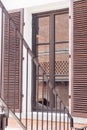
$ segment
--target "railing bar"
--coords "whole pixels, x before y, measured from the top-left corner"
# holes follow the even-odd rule
[[[63,120],[64,124],[64,130],[65,130],[65,106],[64,109],[64,115],[63,113],[64,116],[63,118],[64,122]]]
[[[69,119],[67,115],[67,130],[69,130]]]
[[[49,105],[48,102],[47,103],[47,130],[48,130],[48,125],[49,127],[48,123],[49,125],[48,118],[48,109]],[[49,98],[49,93],[48,92],[49,92],[48,88],[48,84],[50,83],[46,82],[47,83],[47,101],[48,101],[49,101],[48,96]]]
[[[73,128],[74,127],[73,124],[73,118],[71,116],[70,121],[70,127]]]
[[[26,129],[28,129],[28,49],[27,51],[26,54],[27,52],[26,57]]]
[[[56,110],[55,115],[55,130],[57,130],[57,93],[55,96],[55,104],[56,102],[55,107]]]
[[[53,106],[51,104],[51,130],[53,130]]]
[[[70,127],[71,129],[72,130],[72,127]]]
[[[42,80],[42,130],[43,130],[43,121],[44,123],[43,118],[44,105],[44,72],[43,74],[42,77],[43,75]]]
[[[38,102],[39,90],[39,67],[38,65],[36,72],[37,70],[36,74],[37,72],[36,76],[37,74],[37,79],[36,82],[37,80],[36,85],[36,107],[37,115],[37,119],[36,130],[38,130]]]
[[[72,130],[72,128],[70,122],[71,122],[70,120],[69,125],[70,130]]]
[[[33,110],[31,110],[31,130],[33,130]]]
[[[62,102],[60,100],[59,107],[59,130],[61,130],[61,104]]]
[[[33,127],[34,122],[33,121],[34,120],[33,118],[35,117],[33,116],[33,109],[34,109],[32,106],[33,106],[33,101],[32,101],[32,98],[31,98],[31,107],[32,109],[31,109],[31,130],[33,130],[35,128]],[[31,59],[33,64],[33,59]],[[33,96],[31,95],[31,97]],[[36,99],[38,98],[36,97]],[[35,106],[34,107],[35,107]]]

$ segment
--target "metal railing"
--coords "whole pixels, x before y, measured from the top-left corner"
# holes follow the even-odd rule
[[[0,34],[0,80],[0,100],[9,110],[9,111],[17,121],[24,130],[50,130],[58,130],[56,129],[63,130],[68,130],[73,128],[73,119],[70,114],[68,108],[66,107],[49,80],[49,79],[43,69],[38,62],[36,58],[33,54],[31,50],[21,34],[13,21],[3,5],[1,1],[0,2],[0,16],[1,14],[0,25],[1,29]],[[16,51],[16,43],[18,38],[20,46],[21,47],[23,47],[20,52],[21,54],[20,61],[22,65],[22,70],[21,70],[23,75],[22,80],[23,80],[21,85],[20,92],[18,92],[22,94],[17,95],[17,88],[18,88],[16,83],[17,75],[16,70],[14,73],[14,77],[11,77],[15,80],[11,84],[10,73],[10,62],[12,62],[15,67],[15,71],[16,69],[16,60],[17,56]],[[6,74],[7,74],[7,82],[5,82],[3,76],[6,76],[6,75],[3,74],[4,70],[3,71],[5,65],[3,61],[4,55],[4,47],[7,42],[8,52],[8,59],[6,63],[7,67]],[[30,94],[31,85],[29,81],[31,77],[30,76],[30,70],[31,72],[30,66],[33,70],[32,71],[36,71],[36,74],[32,76],[36,76],[36,82],[32,84],[37,87],[33,87],[32,92],[34,88],[36,90],[33,96],[31,92]],[[14,60],[10,61],[10,55],[9,53],[11,45],[11,42],[14,42],[15,49],[14,47],[13,52],[14,50],[12,57]],[[4,33],[5,27],[5,18],[7,19],[8,23],[8,36],[6,41],[5,39],[5,31]],[[19,100],[18,102],[20,106],[19,106],[19,110],[16,105],[19,105],[16,103],[17,97],[18,96],[19,96]],[[10,105],[10,96],[13,96],[14,99],[12,101]],[[15,35],[13,41],[9,40],[11,39],[11,35]],[[13,34],[11,34],[10,30],[10,26],[12,28]],[[13,95],[11,93],[10,89],[12,89]],[[32,68],[31,63],[32,63],[34,68]],[[24,60],[22,62],[22,60],[24,56]],[[11,88],[11,86],[15,86]],[[33,97],[34,95],[35,99]],[[19,79],[20,81],[20,76]]]

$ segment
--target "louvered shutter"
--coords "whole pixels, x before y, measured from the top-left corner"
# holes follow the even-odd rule
[[[79,1],[75,1],[73,5],[74,6],[73,15],[73,26],[74,24],[73,33],[73,87],[72,85],[73,89],[73,93],[72,91],[73,96],[72,103],[73,103],[72,112],[74,116],[85,117],[87,117],[87,0],[81,0]]]
[[[4,47],[3,60],[3,76],[2,80],[3,80],[2,94],[3,98],[9,107],[14,110],[19,111],[21,108],[21,100],[22,92],[21,88],[22,84],[22,45],[19,38],[18,37],[14,27],[11,21],[7,20],[9,19],[5,17],[4,20],[5,20],[4,25],[4,45],[3,49]],[[11,16],[15,23],[17,27],[21,32],[22,34],[22,22],[23,24],[22,15],[23,17],[22,12],[24,10],[20,10],[10,13]]]

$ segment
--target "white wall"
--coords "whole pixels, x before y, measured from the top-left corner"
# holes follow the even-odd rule
[[[63,0],[2,0],[2,1],[8,10],[9,9],[15,9],[13,8],[17,9],[15,8],[29,7],[41,5],[49,3],[52,3],[61,1]],[[64,0],[65,2],[68,0]]]

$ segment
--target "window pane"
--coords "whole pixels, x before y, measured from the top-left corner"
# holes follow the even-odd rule
[[[40,64],[43,68],[46,73],[49,74],[49,45],[38,45],[38,49],[37,47],[38,53],[38,60]]]
[[[38,19],[38,23],[39,25],[38,24],[39,28],[38,35],[37,34],[38,42],[39,43],[48,43],[49,41],[49,17],[43,17]]]
[[[58,96],[59,94],[61,98],[64,103],[68,108],[69,104],[68,100],[69,88],[69,83],[67,82],[55,82],[55,87],[56,91],[58,94]],[[57,106],[59,109],[60,103],[57,98]]]
[[[68,41],[69,35],[69,25],[68,18],[68,14],[61,14],[59,15],[55,15],[55,42],[66,41]]]
[[[37,95],[38,102],[41,101],[43,100],[41,99],[47,99],[48,102],[49,98],[47,94],[48,94],[47,91],[48,91],[48,87],[45,82],[44,82],[40,80],[36,81],[38,82],[37,91],[38,92]],[[44,89],[43,87],[44,84]],[[44,103],[44,105],[45,105],[45,104]]]
[[[57,44],[55,44],[55,73],[57,77],[56,76],[56,80],[57,78],[65,80],[68,79],[69,69],[69,56],[68,52],[69,54],[68,49],[69,44],[67,43],[61,43],[63,44],[59,43]]]

